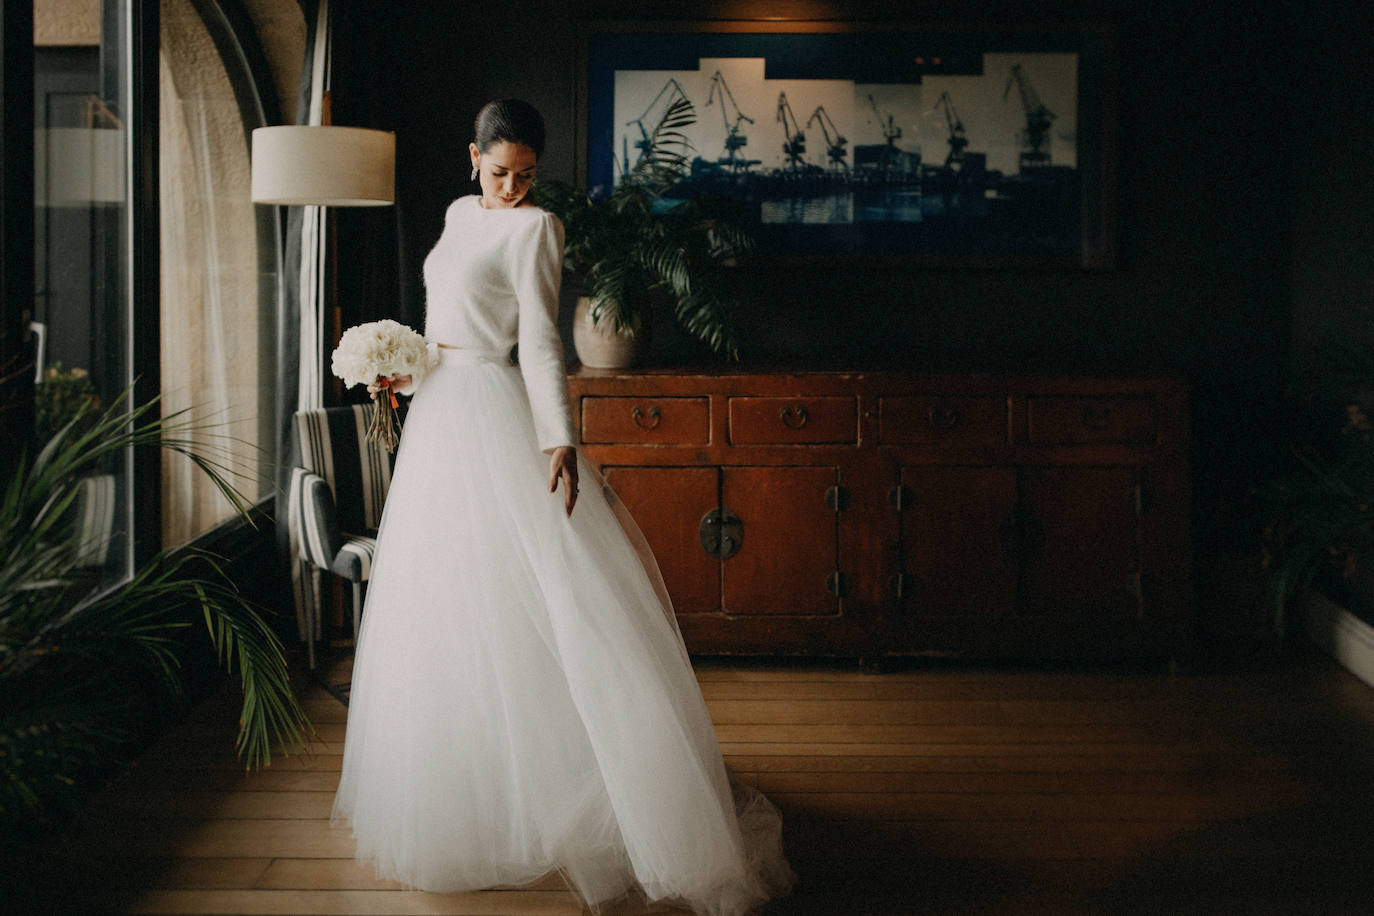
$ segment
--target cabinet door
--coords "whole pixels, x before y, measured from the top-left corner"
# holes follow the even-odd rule
[[[832,615],[839,612],[839,598],[828,588],[828,580],[837,570],[837,515],[826,499],[827,490],[838,483],[838,470],[833,467],[733,467],[722,469],[722,507],[742,522],[742,538],[738,552],[723,562],[723,610],[728,614],[809,615]]]
[[[1110,617],[1137,616],[1141,609],[1139,569],[1138,471],[1130,467],[1026,467],[1022,469],[1022,503],[1028,523],[1036,530],[1029,536],[1022,563],[1022,603],[1025,614],[1093,620]]]
[[[1017,494],[1016,469],[1009,467],[903,467],[900,478],[912,501],[901,512],[901,539],[904,570],[909,578],[903,597],[904,611],[920,617],[951,615],[988,618],[1009,614],[1015,610],[1017,594],[1017,567],[1014,547],[1006,539],[1014,523]]]
[[[632,515],[654,554],[677,614],[719,612],[721,597],[721,575],[719,559],[705,552],[700,542],[699,529],[702,517],[719,504],[719,472],[715,467],[612,467],[604,469],[604,477]]]

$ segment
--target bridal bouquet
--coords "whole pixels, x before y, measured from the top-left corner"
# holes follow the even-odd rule
[[[361,384],[390,389],[389,377],[393,374],[411,375],[416,382],[431,368],[433,358],[424,337],[410,328],[393,320],[387,319],[354,326],[345,331],[332,355],[331,367],[334,374],[342,379],[347,387]],[[389,452],[394,451],[398,442],[399,425],[394,411],[398,405],[394,392],[387,390],[375,397],[375,407],[367,434],[369,441],[381,441]]]

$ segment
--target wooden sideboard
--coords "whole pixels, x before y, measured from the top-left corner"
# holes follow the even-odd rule
[[[583,447],[643,531],[659,562],[689,651],[701,654],[781,654],[854,656],[925,655],[1038,658],[1178,657],[1187,653],[1192,629],[1186,387],[1180,378],[1162,375],[925,375],[890,372],[582,370],[568,378]]]

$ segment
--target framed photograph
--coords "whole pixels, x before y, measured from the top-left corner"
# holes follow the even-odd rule
[[[1112,267],[1114,258],[1113,110],[1108,91],[1113,62],[1111,34],[1094,26],[1005,29],[946,25],[763,21],[715,21],[682,23],[595,23],[584,27],[578,93],[579,169],[593,195],[607,192],[631,170],[670,104],[684,98],[692,104],[695,121],[683,131],[690,143],[689,166],[664,203],[704,193],[728,196],[742,205],[765,244],[776,251],[811,258],[879,257],[932,265]]]

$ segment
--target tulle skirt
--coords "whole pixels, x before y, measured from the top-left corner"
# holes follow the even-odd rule
[[[671,901],[712,916],[742,914],[789,889],[795,877],[782,854],[780,815],[761,793],[730,780],[661,579],[637,528],[593,467],[579,455],[580,496],[571,519],[565,515],[563,491],[548,493],[549,457],[538,448],[522,377],[507,358],[445,349],[409,406],[385,508],[356,651],[341,778],[333,806],[334,823],[351,824],[359,858],[373,862],[378,875],[421,890],[452,891],[527,884],[556,869],[591,908],[624,897]]]

